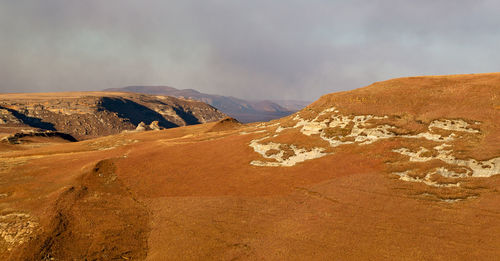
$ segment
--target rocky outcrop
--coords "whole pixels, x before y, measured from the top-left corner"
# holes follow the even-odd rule
[[[135,130],[136,131],[144,131],[155,130],[159,130],[163,129],[163,128],[159,126],[159,122],[157,121],[152,121],[150,125],[146,125],[144,122],[140,122],[137,126]]]
[[[0,108],[0,125],[4,125],[8,123],[15,124],[22,124],[22,122],[16,117],[13,114],[10,110]]]
[[[146,131],[147,129],[147,127],[145,123],[144,122],[140,122],[137,126],[135,130],[138,131]]]
[[[159,126],[159,122],[157,121],[153,121],[149,126],[150,129],[153,130],[159,130],[163,129]]]
[[[259,101],[245,100],[233,97],[217,95],[202,93],[192,89],[184,89],[182,90],[166,86],[127,86],[129,87],[105,89],[105,91],[110,91],[127,92],[140,93],[156,95],[165,95],[204,102],[213,106],[230,116],[235,118],[244,123],[263,121],[267,121],[287,116],[303,108],[311,102],[301,101],[279,100],[275,101],[263,100]]]
[[[22,143],[22,139],[26,137],[42,137],[51,138],[53,137],[62,139],[70,142],[74,142],[77,141],[75,138],[68,134],[55,131],[41,130],[22,130],[22,131],[5,137],[1,139],[0,138],[0,142],[6,142],[12,144],[18,144]]]
[[[0,127],[10,126],[29,127],[45,130],[67,133],[79,140],[120,133],[125,130],[134,130],[140,122],[152,123],[151,129],[169,128],[204,123],[219,120],[227,116],[215,108],[202,102],[185,100],[166,96],[156,96],[127,93],[112,93],[96,92],[84,93],[38,94],[8,94],[0,95]]]

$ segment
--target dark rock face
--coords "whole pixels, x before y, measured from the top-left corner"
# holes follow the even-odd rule
[[[227,116],[215,108],[202,102],[184,100],[171,97],[130,94],[108,93],[93,93],[89,95],[53,96],[36,97],[36,94],[30,94],[25,97],[5,95],[0,95],[0,126],[10,126],[29,127],[44,130],[56,131],[66,133],[79,140],[120,133],[125,130],[134,130],[139,123],[143,122],[149,125],[154,121],[158,121],[158,126],[162,128],[171,128],[220,120]]]
[[[165,95],[204,102],[213,106],[230,116],[235,118],[244,123],[263,121],[267,121],[284,117],[289,115],[307,106],[310,102],[303,101],[281,100],[271,101],[267,100],[255,101],[239,99],[234,97],[217,95],[202,93],[192,89],[184,89],[182,90],[171,87],[163,86],[127,86],[129,87],[107,89],[104,91],[112,91],[125,92],[140,93],[156,95]]]
[[[0,142],[7,142],[11,144],[19,144],[23,142],[20,140],[26,137],[56,137],[60,138],[69,142],[74,142],[78,141],[75,138],[68,134],[60,132],[48,130],[36,131],[38,130],[30,130],[26,131],[22,131],[0,139]]]

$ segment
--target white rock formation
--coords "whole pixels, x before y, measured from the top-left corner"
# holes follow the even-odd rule
[[[422,156],[423,153],[429,151],[429,150],[425,148],[421,148],[415,152],[407,148],[403,148],[392,150],[395,152],[408,156],[410,161],[415,162],[424,162],[437,159],[442,161],[448,164],[466,168],[472,170],[469,176],[474,177],[490,177],[494,175],[500,174],[500,157],[488,160],[482,161],[478,161],[474,159],[458,159],[452,155],[452,150],[445,149],[451,146],[447,144],[443,144],[433,148],[437,152],[437,156]]]
[[[435,181],[431,181],[431,176],[438,173],[436,172],[427,173],[425,177],[424,178],[416,177],[409,175],[410,171],[406,171],[402,172],[394,172],[392,173],[401,177],[399,179],[404,181],[411,182],[418,182],[423,183],[430,186],[437,187],[458,187],[460,186],[460,182],[454,183],[438,183]]]
[[[7,250],[11,250],[18,245],[22,244],[28,241],[38,224],[30,215],[23,213],[8,213],[10,214],[0,215],[0,237],[7,245]]]
[[[154,130],[161,130],[161,126],[160,128],[159,123],[158,121],[154,121],[149,125],[149,129]]]
[[[283,144],[275,143],[271,142],[264,144],[258,143],[265,138],[251,141],[250,145],[254,150],[265,158],[270,159],[274,159],[274,162],[253,161],[249,164],[259,166],[293,166],[298,163],[308,160],[322,157],[326,154],[322,151],[326,150],[322,148],[314,148],[311,150],[307,150],[302,148],[298,148],[294,145],[289,145],[290,148],[295,154],[287,158],[284,158],[285,151],[281,148]],[[267,152],[271,150],[279,151],[276,153],[268,155]]]
[[[144,122],[140,122],[136,128],[136,131],[146,131],[146,127],[147,127],[145,123]]]
[[[445,168],[434,169],[423,178],[416,178],[408,175],[409,172],[393,173],[399,175],[401,180],[413,182],[422,182],[431,186],[446,187],[459,186],[459,183],[453,184],[438,184],[430,179],[432,175],[439,175],[449,178],[480,177],[489,177],[500,173],[500,157],[484,161],[479,161],[472,159],[458,159],[453,156],[453,152],[445,142],[452,141],[458,137],[455,132],[480,133],[479,130],[471,128],[468,122],[458,119],[442,119],[432,121],[428,127],[428,131],[412,135],[397,135],[391,130],[396,127],[385,124],[376,124],[378,120],[388,119],[388,116],[363,115],[343,115],[334,107],[321,111],[313,120],[302,119],[297,113],[293,119],[297,123],[292,127],[286,127],[278,126],[273,134],[260,139],[252,140],[250,146],[263,157],[274,161],[270,162],[252,161],[251,165],[262,166],[292,166],[299,162],[326,156],[325,148],[315,148],[309,151],[299,148],[293,144],[286,144],[296,155],[283,159],[284,152],[281,148],[283,144],[271,142],[264,144],[259,143],[265,139],[279,136],[284,130],[297,129],[304,135],[309,136],[317,135],[322,139],[329,142],[330,147],[335,147],[347,144],[355,144],[364,145],[373,143],[380,140],[396,137],[412,139],[425,139],[442,144],[434,147],[434,156],[424,156],[429,150],[423,147],[414,152],[406,148],[400,148],[393,151],[406,156],[413,162],[424,162],[437,159],[454,166],[464,169],[464,173],[457,173]],[[432,131],[437,128],[452,131],[447,137]],[[333,128],[343,130],[337,135],[332,135],[327,132]],[[269,127],[277,125],[261,124],[257,127]],[[279,153],[267,154],[268,150],[275,150]],[[476,121],[476,125],[481,124]]]

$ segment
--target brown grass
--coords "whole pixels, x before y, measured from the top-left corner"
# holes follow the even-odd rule
[[[153,132],[127,133],[70,144],[52,144],[37,148],[0,151],[0,162],[10,166],[0,170],[0,188],[2,212],[28,212],[39,224],[31,242],[15,246],[11,253],[0,242],[0,260],[27,260],[53,256],[62,260],[91,258],[104,260],[122,258],[162,260],[171,259],[231,260],[236,259],[361,260],[378,259],[415,260],[493,260],[500,255],[500,192],[500,177],[455,179],[462,183],[459,188],[437,188],[420,183],[399,181],[391,172],[411,170],[413,176],[420,177],[440,166],[457,172],[466,170],[447,165],[438,160],[421,163],[409,162],[407,157],[391,151],[403,147],[416,151],[423,147],[430,150],[441,143],[418,139],[393,138],[366,145],[346,145],[328,149],[331,155],[300,163],[292,167],[259,167],[248,164],[261,156],[249,146],[251,140],[264,137],[270,133],[240,135],[239,131],[254,130],[252,125],[229,131],[207,132],[215,123]],[[459,155],[478,159],[499,156],[498,98],[500,74],[404,78],[374,84],[370,87],[325,96],[299,114],[313,119],[318,112],[335,105],[344,114],[392,115],[387,124],[397,126],[401,132],[419,132],[432,120],[442,118],[459,118],[481,122],[481,136],[463,134],[452,145]],[[305,148],[330,146],[316,135],[305,136],[296,129],[282,131],[279,137],[264,140]],[[443,184],[453,181],[434,174],[432,179]]]

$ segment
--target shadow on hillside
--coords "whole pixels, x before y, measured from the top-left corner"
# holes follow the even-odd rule
[[[160,126],[165,128],[169,128],[178,127],[178,125],[166,120],[162,115],[151,109],[147,107],[127,99],[118,98],[102,97],[101,107],[109,111],[117,113],[119,117],[124,118],[129,120],[132,124],[137,125],[141,122],[148,124],[154,121],[158,121]]]
[[[17,144],[21,143],[19,140],[26,137],[54,137],[63,139],[70,142],[77,142],[78,140],[72,136],[72,135],[60,132],[55,131],[45,132],[47,131],[42,131],[40,132],[24,132],[16,133],[13,135],[9,136],[6,138],[9,143],[13,144]]]
[[[184,110],[185,109],[181,108],[174,107],[173,109],[186,123],[188,125],[200,124],[201,122],[189,112],[184,111]]]
[[[20,120],[25,124],[31,127],[36,128],[53,131],[56,131],[54,124],[49,122],[45,122],[41,119],[28,116],[17,111],[16,110],[0,106],[0,109],[4,109],[10,112],[15,117]]]

